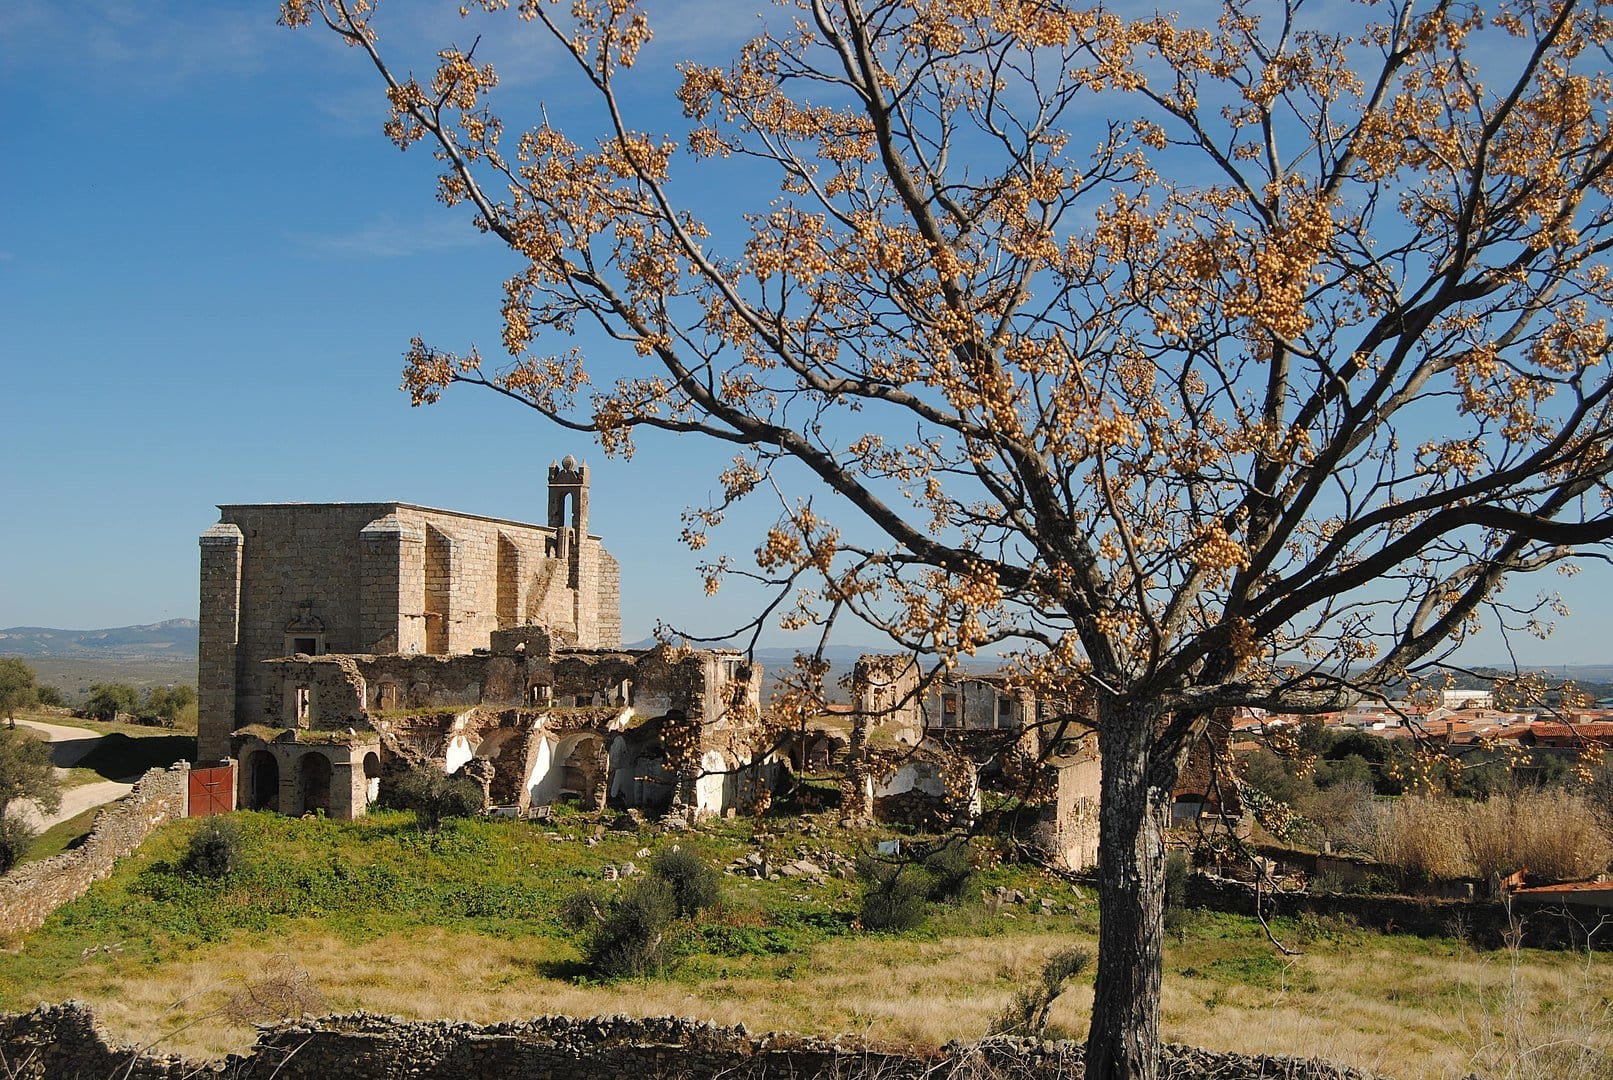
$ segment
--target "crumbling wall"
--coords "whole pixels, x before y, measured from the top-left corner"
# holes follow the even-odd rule
[[[1242,812],[1236,784],[1223,777],[1218,780],[1217,771],[1229,769],[1231,761],[1229,748],[1233,718],[1231,709],[1221,709],[1212,714],[1205,733],[1192,749],[1179,775],[1174,794],[1176,799],[1209,812],[1219,811],[1235,817]]]
[[[858,722],[872,729],[889,731],[897,741],[915,745],[923,736],[924,721],[920,689],[920,670],[914,658],[907,655],[865,654],[854,664],[851,688],[852,702]]]
[[[925,1052],[848,1037],[827,1038],[774,1033],[756,1037],[744,1029],[686,1018],[614,1016],[586,1019],[552,1016],[486,1025],[445,1021],[414,1022],[363,1013],[299,1020],[262,1033],[251,1052],[215,1063],[192,1063],[108,1044],[85,1005],[43,1005],[26,1014],[0,1014],[0,1045],[17,1078],[120,1076],[126,1080],[178,1080],[182,1077],[229,1077],[233,1080],[396,1080],[454,1080],[475,1076],[547,1080],[595,1080],[599,1077],[643,1076],[676,1080],[822,1080],[850,1076],[880,1077],[884,1080],[973,1080],[984,1075],[1010,1080],[1053,1080],[1082,1074],[1083,1050],[1079,1043],[999,1037]],[[1329,1063],[1276,1056],[1248,1056],[1169,1045],[1162,1050],[1161,1075],[1191,1080],[1375,1080],[1369,1074]]]
[[[170,821],[184,817],[189,766],[185,763],[168,769],[149,769],[127,796],[98,813],[88,836],[80,846],[50,858],[18,866],[0,878],[0,936],[16,936],[38,928],[54,910],[84,894],[94,882],[110,875],[116,860],[134,852],[151,833]]]
[[[265,685],[280,691],[265,693],[263,722],[271,727],[340,730],[368,723],[367,704],[368,693],[366,681],[353,657],[344,655],[308,656],[266,661],[261,665],[265,670]]]
[[[1094,752],[1058,760],[1043,767],[1049,772],[1054,794],[1045,806],[1035,834],[1035,841],[1058,865],[1071,870],[1082,870],[1096,864],[1098,856],[1101,773],[1099,758]]]

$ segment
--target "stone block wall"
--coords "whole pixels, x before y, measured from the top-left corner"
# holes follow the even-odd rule
[[[542,622],[589,647],[615,647],[620,639],[619,583],[616,565],[595,537],[584,536],[575,546],[590,590],[586,596],[572,591],[553,528],[393,503],[221,505],[221,521],[202,536],[199,742],[204,759],[228,753],[228,733],[245,724],[268,722],[280,710],[278,681],[263,672],[262,661],[303,652],[354,654],[466,654],[489,646],[492,633],[516,623]]]
[[[198,664],[198,715],[215,716],[233,715],[237,696],[239,623],[243,533],[234,524],[220,523],[206,530],[200,538],[200,614]],[[228,754],[228,727],[214,724],[199,731],[198,760],[219,760]]]
[[[251,1052],[216,1063],[192,1063],[108,1044],[85,1005],[42,1005],[28,1014],[0,1014],[0,1045],[17,1078],[122,1076],[126,1080],[172,1080],[193,1076],[216,1076],[242,1080],[320,1080],[337,1075],[347,1080],[459,1080],[464,1077],[498,1077],[510,1080],[596,1080],[600,1077],[653,1077],[659,1080],[917,1080],[1058,1080],[1081,1075],[1084,1057],[1079,1043],[1003,1038],[947,1046],[928,1053],[868,1043],[856,1038],[825,1038],[774,1033],[754,1037],[743,1028],[673,1017],[639,1019],[619,1016],[584,1019],[554,1016],[484,1026],[443,1021],[415,1022],[361,1013],[297,1021],[263,1033]],[[1367,1073],[1317,1060],[1218,1053],[1170,1044],[1162,1053],[1161,1074],[1177,1080],[1375,1080]]]
[[[0,878],[0,936],[17,936],[37,928],[58,908],[88,891],[92,883],[109,875],[117,859],[134,852],[151,833],[168,822],[185,816],[188,765],[148,771],[125,798],[99,813],[83,845],[45,860],[19,866]]]

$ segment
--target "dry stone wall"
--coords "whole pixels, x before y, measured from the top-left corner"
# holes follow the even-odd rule
[[[0,877],[0,937],[17,936],[39,927],[53,911],[86,892],[94,882],[109,875],[117,859],[134,852],[151,833],[171,820],[184,817],[188,767],[149,770],[126,797],[100,813],[83,845],[50,858],[20,866]]]
[[[466,1077],[498,1077],[502,1080],[595,1080],[600,1077],[636,1076],[672,1080],[873,1080],[1052,1080],[1081,1074],[1082,1050],[1078,1043],[1001,1038],[948,1046],[927,1055],[842,1038],[828,1039],[781,1034],[750,1035],[745,1029],[682,1018],[574,1018],[555,1016],[485,1026],[441,1021],[413,1022],[361,1013],[300,1021],[264,1032],[250,1053],[211,1063],[188,1063],[172,1057],[156,1057],[108,1044],[86,1006],[70,1003],[38,1007],[32,1013],[0,1015],[0,1046],[16,1080],[52,1077],[122,1077],[128,1080],[177,1080],[181,1077],[229,1077],[235,1080],[320,1080],[335,1076],[350,1080],[459,1080]],[[1165,1049],[1162,1073],[1174,1080],[1374,1080],[1367,1073],[1327,1063],[1275,1056],[1255,1057],[1170,1046]]]
[[[1583,949],[1589,943],[1599,949],[1613,948],[1613,942],[1594,934],[1597,913],[1544,905],[1517,904],[1511,914],[1501,901],[1332,893],[1293,893],[1262,890],[1258,896],[1252,884],[1195,873],[1187,880],[1187,905],[1249,916],[1310,916],[1342,919],[1355,926],[1384,933],[1461,938],[1480,948],[1503,948],[1516,920],[1524,947]]]

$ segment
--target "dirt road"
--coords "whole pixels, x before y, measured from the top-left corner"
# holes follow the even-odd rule
[[[138,776],[115,780],[106,780],[63,789],[61,806],[55,813],[44,815],[31,803],[24,803],[17,812],[41,831],[95,807],[122,797],[130,792]],[[53,762],[60,776],[85,756],[103,736],[86,728],[45,723],[31,720],[17,720],[18,724],[42,733],[51,744]]]

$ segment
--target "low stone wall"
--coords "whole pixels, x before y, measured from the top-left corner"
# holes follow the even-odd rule
[[[0,938],[16,936],[38,928],[54,910],[85,893],[92,883],[109,875],[117,859],[134,852],[151,833],[170,820],[184,817],[188,766],[183,764],[167,769],[151,768],[122,800],[100,811],[82,845],[45,860],[24,864],[0,877]]]
[[[1480,948],[1501,948],[1512,925],[1505,904],[1492,900],[1457,900],[1417,897],[1351,894],[1263,892],[1260,897],[1261,911],[1268,916],[1309,914],[1347,919],[1365,929],[1388,933],[1404,933],[1418,936],[1461,938]],[[1538,948],[1585,948],[1586,940],[1585,911],[1577,919],[1570,913],[1540,905],[1519,903],[1513,908],[1522,925],[1521,945]],[[1197,874],[1189,878],[1187,901],[1190,906],[1251,916],[1256,914],[1255,887],[1240,881]],[[1593,942],[1598,949],[1613,947],[1604,937]]]
[[[781,1034],[751,1035],[745,1029],[683,1018],[574,1018],[555,1016],[485,1026],[441,1021],[415,1022],[361,1013],[300,1021],[264,1031],[250,1053],[218,1062],[192,1063],[108,1045],[87,1007],[71,1002],[0,1017],[0,1048],[15,1080],[54,1077],[119,1077],[123,1080],[178,1080],[182,1077],[227,1077],[231,1080],[425,1080],[497,1077],[509,1080],[595,1080],[600,1077],[633,1076],[663,1080],[1053,1080],[1081,1075],[1082,1049],[1078,1043],[1001,1038],[947,1046],[926,1056],[847,1038],[828,1039]],[[1165,1049],[1162,1074],[1176,1080],[1374,1080],[1367,1073],[1327,1063],[1282,1057],[1221,1054],[1171,1045]]]

